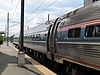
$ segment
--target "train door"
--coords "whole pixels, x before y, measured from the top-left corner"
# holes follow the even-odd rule
[[[52,54],[53,54],[57,52],[57,36],[56,38],[57,34],[57,30],[59,23],[60,23],[59,18],[57,18],[52,26],[51,24],[48,31],[47,46],[48,53],[49,51],[51,55]]]
[[[49,48],[50,44],[50,36],[52,29],[51,31],[52,27],[52,24],[50,24],[48,31],[47,42],[47,51],[50,52],[50,46]]]
[[[56,22],[53,32],[53,40],[52,38],[53,45],[54,47],[53,46],[54,53],[57,53],[57,32],[58,34],[57,30],[60,23],[59,18]]]

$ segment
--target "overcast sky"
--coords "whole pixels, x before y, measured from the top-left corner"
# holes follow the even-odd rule
[[[48,14],[50,14],[50,20],[62,15],[63,15],[68,12],[71,11],[76,8],[82,7],[84,4],[84,0],[25,0],[25,30],[29,25],[29,28],[33,27],[40,23],[44,23],[48,20],[47,19]],[[10,15],[9,14],[10,18],[10,34],[11,34],[19,32],[20,18],[20,9],[21,11],[20,6],[21,6],[20,3],[21,0],[0,0],[0,31],[4,31],[5,29],[6,24],[7,26],[7,15],[8,11]]]

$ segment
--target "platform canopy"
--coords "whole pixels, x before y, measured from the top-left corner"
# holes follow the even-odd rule
[[[0,31],[0,34],[5,34],[5,32],[4,31]]]

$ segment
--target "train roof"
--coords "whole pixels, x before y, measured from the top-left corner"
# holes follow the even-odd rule
[[[100,1],[96,1],[98,2],[95,2],[92,4],[91,5],[80,8],[68,13],[62,16],[61,17],[61,18],[66,20],[65,27],[67,25],[71,25],[84,22],[87,21],[97,19],[99,18],[100,20]]]
[[[98,2],[94,2],[93,4],[83,7],[77,9],[68,13],[61,16],[63,19],[66,18],[73,16],[77,14],[81,14],[83,12],[95,9],[95,8],[100,7],[100,1],[96,1]]]
[[[43,25],[39,25],[29,29],[30,30],[25,30],[24,34],[32,34],[41,32],[46,31],[48,26],[45,24],[41,24]]]

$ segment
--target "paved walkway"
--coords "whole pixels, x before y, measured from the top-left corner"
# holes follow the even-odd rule
[[[41,72],[40,71],[40,70],[35,67],[29,62],[26,60],[25,63],[26,63],[24,68],[18,66],[17,63],[17,52],[18,51],[14,50],[15,49],[9,46],[6,46],[5,42],[3,45],[0,45],[0,75],[45,75]]]

